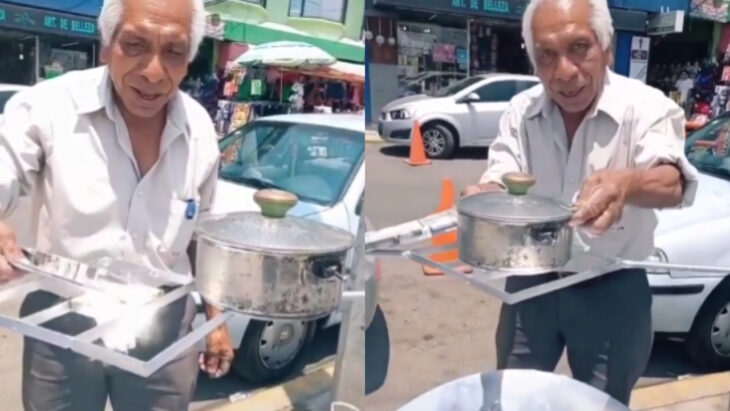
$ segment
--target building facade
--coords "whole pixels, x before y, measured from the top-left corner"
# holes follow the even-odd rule
[[[32,85],[39,81],[57,76],[68,71],[93,67],[98,63],[99,45],[96,18],[101,7],[102,0],[89,0],[85,1],[73,0],[20,0],[4,1],[0,2],[0,59],[2,66],[0,73],[0,83]]]
[[[220,59],[229,61],[246,51],[248,45],[255,45],[275,41],[301,41],[320,47],[341,61],[364,64],[364,47],[361,40],[364,14],[364,0],[208,0],[205,5],[208,12],[218,15],[223,25],[220,39],[227,43],[221,49]]]

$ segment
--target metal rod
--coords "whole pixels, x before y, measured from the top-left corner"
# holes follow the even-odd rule
[[[445,264],[439,263],[417,253],[410,253],[410,252],[405,255],[410,259],[414,261],[425,265],[430,266],[443,272],[447,275],[461,281],[465,281],[471,285],[503,301],[509,299],[509,294],[493,286],[478,280],[479,275],[477,274],[466,275],[455,270],[451,267]]]
[[[628,268],[642,268],[652,270],[652,269],[659,270],[670,270],[698,272],[704,273],[702,275],[713,274],[723,277],[730,275],[730,267],[714,266],[679,264],[659,262],[636,261],[630,260],[620,260],[623,265]]]
[[[0,315],[0,327],[8,329],[12,331],[17,332],[27,337],[33,338],[62,348],[70,348],[72,343],[73,337],[65,334],[35,325],[25,323],[23,320],[2,315]]]
[[[149,377],[152,373],[147,373],[143,361],[125,354],[120,353],[104,346],[95,344],[91,342],[77,341],[73,341],[70,347],[73,352],[121,369],[142,377]]]
[[[46,322],[50,320],[64,315],[74,310],[73,309],[71,301],[65,301],[49,308],[21,318],[20,320],[30,324],[38,325]]]
[[[145,374],[150,375],[158,370],[176,358],[185,351],[196,344],[213,331],[232,318],[235,314],[231,312],[223,312],[195,329],[156,355],[144,365]]]
[[[140,310],[156,310],[177,300],[185,296],[194,290],[194,284],[188,284],[188,285],[180,287],[158,298],[141,305],[132,305],[126,308],[114,319],[102,324],[76,336],[77,339],[81,341],[92,342],[105,335],[108,331],[121,322],[129,315]]]
[[[9,299],[15,298],[28,293],[29,292],[34,291],[40,288],[42,283],[36,276],[29,276],[28,279],[21,279],[15,280],[0,288],[0,301],[5,301]]]

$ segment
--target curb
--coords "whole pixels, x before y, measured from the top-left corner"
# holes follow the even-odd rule
[[[371,144],[382,144],[386,141],[382,139],[376,131],[372,131],[368,130],[367,132],[366,130],[365,137],[366,143]]]
[[[234,402],[224,401],[207,409],[211,411],[230,411],[249,410],[276,411],[291,410],[316,397],[332,389],[335,365],[333,361],[328,361],[323,366],[293,380],[283,384],[251,393],[250,396]]]
[[[724,395],[730,392],[730,372],[719,373],[693,377],[683,379],[635,389],[632,394],[630,408],[635,411],[648,410],[680,404],[716,396]]]

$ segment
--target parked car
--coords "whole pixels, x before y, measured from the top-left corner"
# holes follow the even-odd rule
[[[313,114],[309,115],[288,115],[265,117],[247,124],[221,140],[222,164],[213,213],[223,213],[260,210],[252,198],[255,192],[264,188],[280,188],[296,194],[300,200],[288,215],[311,219],[350,231],[354,235],[363,235],[370,222],[362,225],[365,186],[364,131],[364,117],[359,115],[331,114]],[[288,321],[257,321],[245,316],[235,316],[228,324],[237,352],[232,370],[245,379],[255,383],[269,383],[282,379],[295,368],[306,346],[316,335],[316,330],[339,324],[343,313],[339,310],[328,317],[316,322]],[[373,320],[377,306],[377,284],[380,274],[378,262],[369,258],[365,261],[365,270],[356,274],[366,276],[366,313],[367,325]],[[347,268],[353,270],[354,254],[352,250],[347,257]],[[196,319],[196,325],[205,322],[202,310]],[[201,296],[195,295],[199,304]]]
[[[513,96],[540,83],[537,77],[513,74],[489,74],[467,78],[431,94],[425,94],[396,99],[385,106],[379,120],[379,134],[387,141],[396,144],[409,145],[414,120],[419,120],[427,156],[431,158],[450,158],[459,147],[487,146],[496,138],[500,118]]]
[[[22,85],[4,84],[0,84],[0,125],[3,121],[3,115],[5,106],[9,99],[19,91],[28,87]]]
[[[435,92],[465,78],[467,74],[456,72],[423,72],[415,76],[402,79],[399,86],[399,97],[431,93]]]
[[[730,157],[728,153],[728,137],[730,130],[730,114],[724,114],[689,136],[686,142],[686,150],[689,161],[699,169],[699,185],[694,205],[685,209],[666,209],[658,212],[658,226],[655,232],[656,249],[651,259],[681,264],[730,266],[730,247],[726,241],[730,233]],[[653,327],[655,332],[683,338],[691,358],[700,365],[710,368],[730,369],[730,277],[711,277],[696,273],[649,271],[649,279],[653,296]],[[697,277],[676,278],[680,275]]]

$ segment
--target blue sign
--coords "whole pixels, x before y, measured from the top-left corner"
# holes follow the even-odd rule
[[[93,17],[97,17],[99,14],[103,1],[104,0],[0,0],[0,3],[8,3],[16,5],[42,9],[57,12]]]
[[[0,4],[0,27],[4,27],[39,32],[69,36],[97,38],[97,23],[95,19],[67,14],[4,4]]]
[[[457,48],[456,51],[456,56],[457,64],[461,66],[469,65],[468,64],[468,62],[467,49],[463,48]]]
[[[373,0],[374,5],[386,5],[404,7],[411,9],[419,9],[475,16],[496,17],[501,17],[515,19],[520,19],[525,10],[529,0],[420,0],[416,1],[410,0]]]

